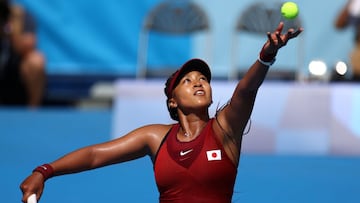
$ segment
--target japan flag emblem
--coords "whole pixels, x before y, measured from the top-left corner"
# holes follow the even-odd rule
[[[219,160],[223,159],[221,157],[221,150],[212,150],[205,152],[207,153],[207,157],[208,161],[212,161]]]

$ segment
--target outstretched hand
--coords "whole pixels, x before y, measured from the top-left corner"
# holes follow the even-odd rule
[[[39,200],[42,194],[44,187],[44,180],[42,175],[38,173],[33,173],[29,176],[21,183],[20,188],[21,189],[23,194],[22,201],[22,202],[26,203],[28,198],[31,194],[36,194],[37,198],[37,200]]]
[[[287,31],[287,33],[283,34],[282,33],[284,27],[284,23],[282,22],[280,22],[276,30],[272,33],[268,32],[267,35],[268,39],[266,43],[264,44],[263,51],[268,55],[276,55],[277,51],[282,47],[286,45],[289,40],[297,37],[303,30],[303,28],[299,28],[296,30],[295,30],[292,28]]]

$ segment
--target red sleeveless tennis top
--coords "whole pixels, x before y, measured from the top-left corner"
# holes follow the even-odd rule
[[[154,168],[155,177],[158,189],[160,193],[160,203],[168,202],[177,203],[199,203],[203,202],[210,203],[230,203],[232,198],[233,190],[237,172],[237,168],[227,156],[222,146],[215,136],[212,126],[213,119],[211,119],[198,137],[190,142],[180,142],[177,138],[177,133],[180,127],[180,124],[174,124],[162,143],[155,159]]]

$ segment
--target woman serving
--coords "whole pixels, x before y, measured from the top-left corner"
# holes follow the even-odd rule
[[[211,74],[209,66],[202,59],[190,59],[167,79],[164,90],[167,99],[166,103],[171,118],[177,122],[170,124],[151,124],[140,127],[117,139],[79,149],[64,156],[50,163],[36,167],[31,175],[26,178],[20,186],[23,193],[22,201],[25,202],[31,194],[36,194],[39,200],[44,189],[44,182],[51,177],[80,172],[136,159],[147,155],[152,158],[156,183],[160,194],[158,202],[204,202],[231,203],[241,149],[241,144],[243,133],[252,112],[257,92],[264,80],[270,66],[274,63],[276,55],[279,49],[287,44],[290,39],[295,38],[302,32],[302,27],[296,30],[290,29],[282,34],[284,24],[281,22],[273,33],[267,33],[268,38],[261,50],[259,56],[242,79],[238,83],[228,103],[218,110],[215,116],[209,117],[209,107],[212,103]]]

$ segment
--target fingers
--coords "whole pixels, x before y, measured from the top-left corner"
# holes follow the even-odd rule
[[[278,45],[282,45],[284,43],[282,38],[281,37],[281,33],[280,32],[276,32],[275,35],[277,39],[277,43]]]
[[[30,195],[34,194],[35,193],[28,185],[24,184],[23,183],[20,187],[21,190],[23,194],[22,201],[22,202],[27,203],[27,201]]]
[[[270,43],[270,45],[279,44],[281,44],[285,42],[289,39],[297,37],[303,30],[303,28],[299,27],[296,31],[292,28],[290,28],[287,32],[283,38],[282,34],[281,34],[284,27],[284,22],[280,22],[278,26],[274,32],[273,33],[267,32],[267,37]],[[275,35],[276,41],[278,43],[275,43],[275,39],[271,36],[274,35]]]
[[[284,27],[284,22],[281,21],[278,26],[276,30],[276,32],[277,32],[281,33]]]
[[[298,28],[296,31],[292,28],[289,29],[285,35],[285,38],[282,38],[281,35],[282,31],[284,27],[284,22],[281,21],[278,26],[276,30],[275,29],[275,34],[277,38],[277,39],[280,43],[284,43],[285,41],[285,45],[287,40],[298,36],[303,30],[303,28]]]
[[[289,38],[293,38],[298,36],[303,30],[303,28],[301,27],[296,30],[296,31],[292,28],[290,28],[287,32],[287,36],[288,34]],[[281,33],[284,27],[284,22],[281,21],[275,31],[276,34],[276,32]]]
[[[271,47],[275,47],[282,46],[284,42],[283,35],[282,37],[281,33],[276,31],[275,33],[267,33],[268,40],[270,44]]]
[[[289,36],[294,32],[294,29],[290,28],[287,33],[288,37]]]
[[[288,29],[287,33],[286,34],[282,34],[282,31],[284,27],[284,23],[282,22],[280,22],[276,30],[272,33],[271,32],[267,32],[267,36],[268,40],[265,44],[264,47],[268,53],[274,53],[282,47],[286,45],[288,41],[289,40],[298,36],[303,30],[303,28],[298,28],[296,31],[292,28]]]
[[[40,192],[30,191],[31,190],[24,192],[23,193],[22,202],[27,203],[28,199],[31,195],[35,194],[36,196],[37,201],[39,201],[40,198],[42,194],[41,190]]]
[[[24,193],[23,198],[22,196],[22,201],[23,203],[27,203],[27,201],[30,195],[34,194],[32,193]]]
[[[44,185],[43,178],[41,174],[37,175],[38,174],[33,174],[28,177],[21,183],[20,188],[23,194],[22,198],[22,202],[26,203],[29,196],[33,194],[36,194],[38,200],[39,200],[42,194]]]
[[[294,32],[293,32],[291,36],[293,36],[291,38],[297,37],[303,30],[303,28],[299,28],[299,29]]]
[[[273,40],[270,32],[267,32],[267,37],[270,44],[270,45],[274,45],[274,41]]]
[[[41,194],[38,194],[34,192],[27,192],[23,194],[22,201],[24,203],[28,203],[28,200],[31,195],[35,194],[36,196],[36,198],[37,202],[40,198]]]

